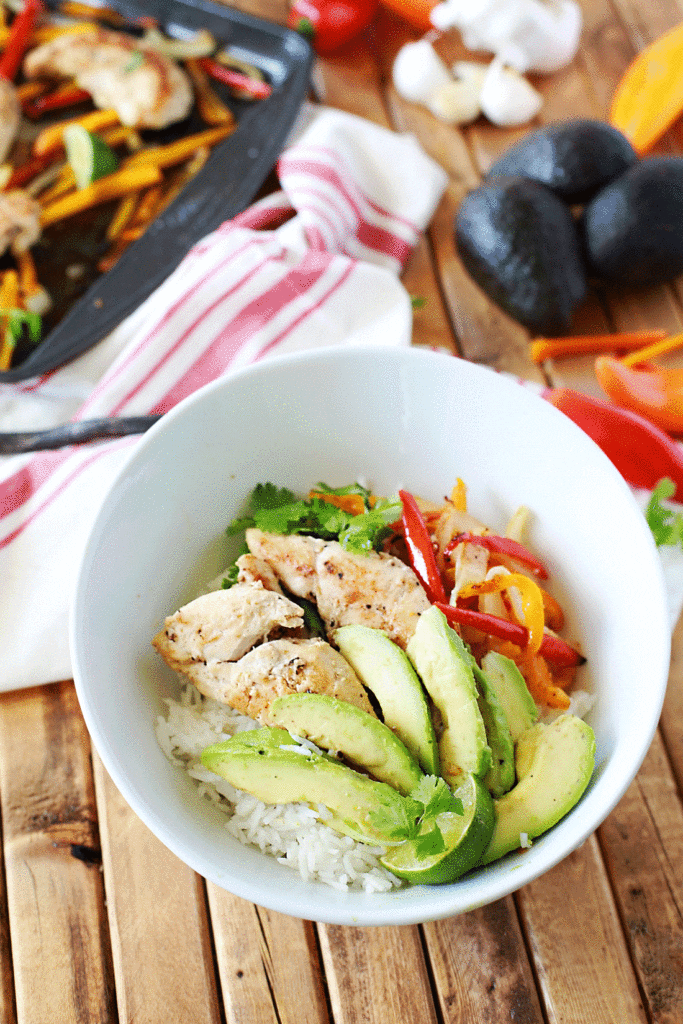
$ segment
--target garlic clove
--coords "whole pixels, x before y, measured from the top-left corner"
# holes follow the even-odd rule
[[[506,65],[499,58],[491,62],[480,93],[481,110],[490,121],[499,126],[512,126],[524,124],[533,119],[543,106],[543,96],[516,70]]]
[[[392,72],[393,83],[400,96],[407,101],[426,104],[431,96],[436,90],[452,81],[449,71],[428,40],[422,39],[404,45],[398,52],[393,65]]]
[[[468,124],[475,120],[481,112],[480,101],[480,87],[474,79],[457,81],[453,80],[437,88],[427,100],[426,105],[431,112],[439,119],[449,124],[456,125]]]

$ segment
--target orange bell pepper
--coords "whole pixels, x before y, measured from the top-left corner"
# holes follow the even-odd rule
[[[434,28],[430,20],[430,12],[439,0],[381,0],[382,5],[388,8],[395,14],[404,19],[415,28],[424,33]]]
[[[639,54],[630,65],[618,85],[612,101],[609,117],[610,123],[625,135],[640,155],[649,151],[683,111],[683,77],[680,70],[683,65],[683,22],[673,29],[661,36]]]
[[[595,363],[595,373],[600,386],[607,396],[617,405],[641,415],[670,434],[683,435],[683,369],[674,368],[642,367],[633,367],[611,356],[600,356]]]

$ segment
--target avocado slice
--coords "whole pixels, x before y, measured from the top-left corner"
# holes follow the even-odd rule
[[[338,751],[355,765],[366,771],[375,778],[392,786],[404,795],[408,795],[423,777],[419,764],[389,727],[363,710],[347,702],[328,695],[296,693],[277,698],[271,703],[267,718],[269,724],[285,729],[291,734],[305,737],[326,750]]]
[[[495,688],[491,684],[487,675],[475,663],[472,667],[479,691],[478,704],[484,723],[488,742],[491,749],[491,766],[483,780],[493,797],[500,797],[514,786],[516,780],[514,750],[514,746],[504,709],[498,698]]]
[[[405,653],[383,631],[352,623],[335,630],[333,638],[339,649],[368,690],[375,696],[380,706],[384,722],[400,739],[427,774],[439,775],[438,746],[427,700],[421,683]]]
[[[227,740],[207,747],[201,754],[202,764],[238,788],[269,804],[303,802],[313,805],[323,804],[332,811],[331,825],[339,829],[367,842],[384,844],[387,835],[372,824],[372,815],[402,823],[406,820],[406,801],[392,786],[371,779],[326,755],[313,752],[301,753],[285,748],[296,745],[296,740],[284,730],[265,727],[236,735]]]
[[[494,691],[505,715],[513,743],[517,741],[523,733],[533,725],[538,718],[539,710],[527,687],[526,681],[513,660],[491,650],[482,659],[482,666],[491,687]]]
[[[478,776],[485,775],[491,764],[491,750],[487,741],[485,726],[477,701],[477,690],[470,662],[471,656],[459,636],[449,625],[443,613],[434,605],[421,614],[414,634],[408,644],[407,653],[441,717],[444,728],[439,743],[439,753],[442,776],[449,785],[457,785],[460,772],[469,772]]]
[[[516,768],[519,781],[508,793],[494,801],[496,820],[491,841],[481,861],[487,864],[520,847],[523,833],[531,840],[547,831],[574,807],[584,792],[593,773],[595,762],[595,736],[590,726],[576,716],[564,712],[549,725],[537,723],[520,737],[516,750]]]

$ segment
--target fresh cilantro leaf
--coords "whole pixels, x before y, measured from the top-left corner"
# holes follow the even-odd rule
[[[272,509],[278,508],[292,503],[296,501],[296,497],[294,493],[287,488],[279,488],[275,485],[271,483],[259,484],[255,487],[250,499],[251,508],[256,511]]]
[[[669,478],[665,477],[658,482],[652,492],[645,510],[646,521],[651,530],[657,546],[672,545],[683,545],[683,514],[674,512],[662,503],[672,497],[676,490],[674,482]]]
[[[368,822],[389,841],[400,841],[413,838],[418,834],[419,829],[418,822],[424,805],[407,797],[401,801],[387,805],[383,805],[368,814]],[[399,807],[401,812],[396,812]]]
[[[400,519],[402,508],[401,503],[395,499],[382,499],[369,511],[357,516],[351,517],[345,528],[339,534],[339,542],[345,549],[358,554],[362,554],[377,549],[383,540],[391,534],[392,524]]]
[[[229,567],[222,580],[221,587],[223,589],[229,589],[238,582],[238,567],[236,562]]]
[[[441,813],[448,812],[463,815],[462,801],[454,796],[444,779],[436,776],[425,776],[411,792],[411,798],[423,804],[422,820],[434,818]]]
[[[413,840],[416,856],[420,858],[424,858],[444,852],[446,847],[441,831],[435,822],[433,827],[430,831],[421,833]]]

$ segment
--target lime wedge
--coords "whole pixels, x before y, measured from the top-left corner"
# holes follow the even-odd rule
[[[64,130],[63,137],[68,161],[72,168],[79,189],[85,188],[98,179],[114,172],[118,166],[118,160],[114,153],[100,137],[88,131],[80,125],[72,124]]]
[[[465,772],[459,785],[453,789],[453,794],[463,802],[463,814],[459,815],[449,811],[438,814],[436,821],[442,833],[446,848],[440,853],[420,857],[417,853],[415,841],[409,840],[389,850],[381,859],[383,866],[399,877],[415,884],[432,884],[452,882],[475,866],[488,846],[493,832],[495,815],[492,797],[482,782],[474,775]],[[432,826],[431,822],[422,829],[427,832]]]

